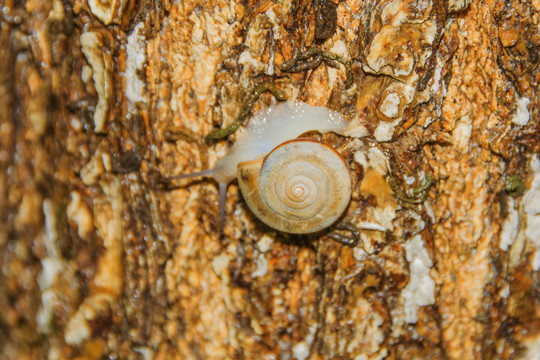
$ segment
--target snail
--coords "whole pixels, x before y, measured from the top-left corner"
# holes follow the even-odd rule
[[[171,176],[168,180],[198,177],[213,177],[219,185],[220,199],[220,227],[224,219],[226,189],[229,183],[237,177],[241,192],[249,208],[262,222],[279,231],[297,234],[304,234],[317,232],[333,224],[343,213],[348,205],[351,195],[351,178],[348,166],[339,153],[330,146],[314,140],[298,138],[301,134],[314,130],[321,132],[342,132],[345,128],[346,122],[340,114],[323,107],[312,106],[302,102],[287,101],[270,107],[254,116],[225,157],[219,160],[214,168],[194,173]]]

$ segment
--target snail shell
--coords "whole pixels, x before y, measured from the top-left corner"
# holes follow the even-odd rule
[[[341,156],[331,147],[319,142],[307,139],[296,139],[284,143],[278,146],[264,158],[238,163],[238,182],[243,196],[251,211],[262,221],[272,228],[283,232],[301,234],[317,232],[331,225],[343,214],[349,203],[351,196],[351,176],[347,165]]]

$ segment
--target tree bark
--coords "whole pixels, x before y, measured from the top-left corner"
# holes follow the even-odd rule
[[[540,89],[540,1],[476,2],[454,0],[365,2],[346,0],[136,2],[131,0],[74,2],[5,0],[0,17],[0,303],[0,354],[2,359],[139,359],[273,359],[411,359],[537,359],[540,347],[540,304],[538,293],[540,258],[540,120],[538,104]],[[278,233],[253,216],[234,182],[228,187],[224,229],[220,235],[218,186],[211,180],[171,180],[167,177],[213,168],[244,130],[217,141],[204,141],[211,130],[230,126],[257,85],[267,82],[282,90],[290,101],[302,101],[337,111],[349,122],[345,134],[309,134],[339,150],[351,170],[354,195],[340,222],[349,226],[349,231],[334,227],[310,236]],[[268,91],[255,102],[251,115],[280,102]],[[350,247],[333,240],[357,234],[359,242]],[[291,71],[286,66],[296,54],[299,60]]]

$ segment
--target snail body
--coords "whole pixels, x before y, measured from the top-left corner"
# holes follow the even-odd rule
[[[223,221],[226,189],[228,184],[237,177],[241,191],[250,209],[258,218],[271,227],[283,232],[294,233],[310,233],[322,230],[337,220],[349,203],[351,194],[351,180],[347,165],[338,153],[331,147],[317,141],[296,138],[306,132],[316,130],[320,132],[342,132],[347,124],[340,114],[323,107],[315,107],[302,102],[287,101],[270,107],[255,116],[250,121],[244,133],[239,137],[225,157],[219,160],[214,168],[196,173],[178,175],[168,179],[177,179],[204,176],[213,178],[219,183],[220,199],[220,225]]]
[[[306,132],[316,130],[322,133],[327,132],[339,132],[345,128],[346,122],[340,114],[323,107],[312,106],[303,102],[286,101],[270,107],[255,115],[249,122],[244,133],[238,138],[225,157],[219,160],[211,171],[211,175],[216,181],[228,183],[236,178],[237,166],[240,162],[248,161],[267,154],[278,145],[288,140],[294,139]]]

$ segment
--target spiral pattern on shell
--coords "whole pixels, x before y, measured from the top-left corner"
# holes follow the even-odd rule
[[[267,224],[281,231],[293,233],[309,233],[318,231],[329,226],[339,218],[346,208],[350,200],[351,194],[351,180],[348,166],[337,152],[331,147],[316,141],[304,139],[299,139],[286,142],[275,148],[265,159],[260,170],[259,179],[259,187],[260,197],[265,206],[271,221],[266,221],[262,218]]]

